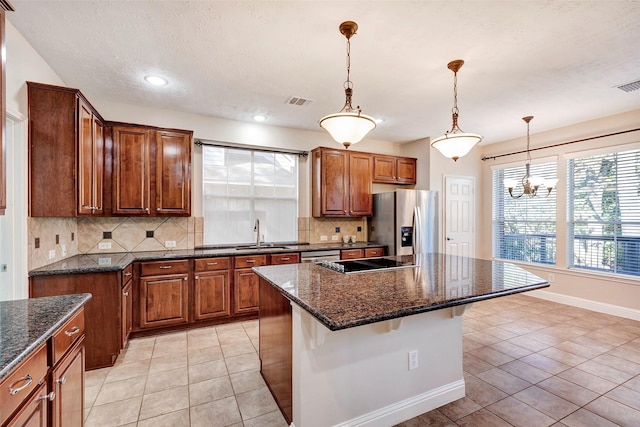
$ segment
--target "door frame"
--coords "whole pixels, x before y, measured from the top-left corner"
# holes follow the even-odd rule
[[[477,244],[477,234],[478,224],[476,212],[477,210],[477,180],[475,176],[444,174],[443,173],[442,186],[442,191],[443,195],[442,200],[442,209],[443,213],[441,221],[442,226],[441,228],[440,239],[442,252],[446,254],[446,232],[447,222],[446,224],[447,192],[448,186],[447,184],[449,179],[468,179],[472,181],[473,189],[473,193],[471,211],[470,215],[473,219],[473,257],[475,258],[478,251],[476,246]]]

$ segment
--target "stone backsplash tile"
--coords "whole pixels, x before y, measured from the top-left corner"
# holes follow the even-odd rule
[[[79,240],[77,224],[75,218],[40,218],[28,217],[29,240],[28,238],[28,266],[29,270],[35,269],[43,266],[79,254],[78,246]],[[39,248],[35,248],[35,243],[36,237],[39,241]],[[58,236],[58,241],[56,244],[56,236]],[[50,253],[55,256],[51,258]]]
[[[367,218],[315,218],[311,217],[307,218],[309,226],[308,241],[310,243],[341,242],[344,235],[352,236],[356,236],[357,241],[367,241]],[[299,219],[299,237],[301,233],[300,226],[301,222]],[[322,240],[322,236],[326,236],[327,240]],[[335,231],[337,227],[341,231]],[[357,230],[360,226],[360,231]]]

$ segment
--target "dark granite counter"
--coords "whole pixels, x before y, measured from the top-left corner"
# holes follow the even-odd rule
[[[192,258],[202,258],[220,256],[230,256],[264,254],[276,254],[280,253],[337,250],[382,247],[379,243],[358,242],[350,244],[337,243],[315,244],[286,244],[273,247],[266,245],[260,249],[239,247],[207,248],[184,250],[140,252],[95,254],[77,255],[37,269],[30,271],[29,276],[36,276],[66,274],[91,273],[123,270],[134,261],[145,261]]]
[[[6,376],[21,362],[43,343],[47,341],[53,334],[60,327],[91,299],[91,294],[70,295],[0,302],[0,381]]]
[[[329,329],[334,331],[463,304],[548,287],[548,282],[511,263],[450,256],[442,254],[422,254],[388,258],[414,261],[417,267],[392,270],[383,270],[354,274],[343,274],[315,264],[296,264],[256,267],[252,268],[257,274],[275,286],[284,296],[302,307]]]

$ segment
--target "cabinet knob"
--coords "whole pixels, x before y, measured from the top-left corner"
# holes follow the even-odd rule
[[[291,259],[288,257],[282,257],[281,260],[286,261]]]
[[[54,400],[56,395],[53,391],[43,396],[40,396],[36,399],[39,400],[47,400],[52,401]]]
[[[183,280],[186,281],[189,279],[186,277],[184,277]]]
[[[55,381],[63,386],[65,384],[67,380],[66,381],[66,377],[62,376],[64,377],[62,377]]]
[[[158,211],[156,212],[160,212],[161,210],[161,209],[159,206],[156,210]]]
[[[125,292],[124,291],[123,296],[128,297],[129,296],[129,292]]]
[[[149,212],[149,208],[145,208],[144,211],[148,213]]]
[[[196,281],[198,278],[199,280],[199,276],[195,276]]]
[[[247,262],[245,263],[255,263],[255,260],[251,259],[249,259],[245,261]]]

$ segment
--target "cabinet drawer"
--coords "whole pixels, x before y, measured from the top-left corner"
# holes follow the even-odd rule
[[[243,268],[260,266],[267,265],[267,255],[253,255],[251,256],[239,256],[235,258],[235,268]]]
[[[342,250],[341,253],[341,259],[343,260],[348,259],[352,259],[363,258],[364,256],[364,250],[362,249],[352,249],[350,250]]]
[[[0,420],[0,424],[4,422],[5,417],[13,413],[16,409],[38,386],[40,382],[44,381],[48,369],[47,360],[47,349],[46,344],[43,344],[36,350],[7,377],[0,384]]]
[[[146,276],[159,275],[170,274],[189,273],[189,260],[181,260],[179,261],[165,261],[149,262],[145,262],[141,264],[141,276]]]
[[[275,254],[271,255],[271,265],[284,264],[291,264],[300,263],[300,253],[287,253],[285,254]]]
[[[64,324],[52,337],[52,351],[53,357],[52,364],[55,365],[78,338],[84,335],[85,329],[84,308],[83,308]]]
[[[379,257],[384,256],[384,248],[366,248],[364,251],[364,255],[366,258],[373,257]]]
[[[126,267],[122,273],[122,280],[121,282],[123,286],[127,284],[131,279],[132,281],[133,273],[133,266],[131,263],[130,265]]]
[[[195,271],[198,272],[205,271],[224,270],[229,268],[230,257],[217,257],[215,258],[204,258],[195,260]]]

